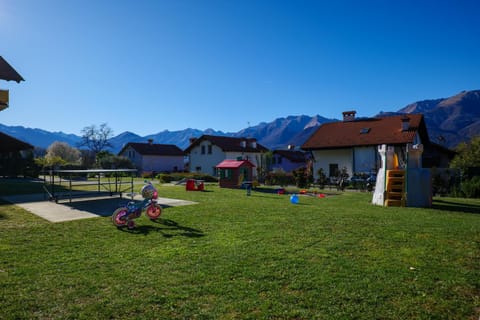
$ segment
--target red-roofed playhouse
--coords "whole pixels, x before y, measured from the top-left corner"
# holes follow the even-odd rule
[[[219,178],[219,187],[234,188],[239,187],[243,182],[252,181],[254,164],[248,160],[224,160],[216,166]]]

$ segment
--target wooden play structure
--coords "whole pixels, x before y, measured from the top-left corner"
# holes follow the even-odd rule
[[[251,182],[253,178],[253,168],[256,166],[248,160],[224,160],[216,166],[219,177],[219,187],[234,188],[241,186],[244,182],[245,183]]]
[[[378,150],[381,160],[381,167],[378,171],[375,190],[372,200],[373,204],[390,207],[390,206],[407,207],[431,207],[432,201],[432,193],[431,174],[429,169],[422,168],[421,160],[424,146],[420,144],[416,145],[408,144],[404,147],[398,147],[383,145],[379,146]]]

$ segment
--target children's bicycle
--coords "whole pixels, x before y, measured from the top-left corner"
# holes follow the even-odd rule
[[[146,184],[142,188],[141,193],[144,200],[138,204],[133,201],[128,202],[126,206],[122,206],[118,208],[113,212],[112,217],[112,221],[114,225],[120,228],[125,226],[129,229],[135,228],[135,224],[134,219],[139,218],[143,210],[145,210],[147,215],[151,220],[155,220],[159,218],[162,212],[161,206],[157,203],[158,193],[154,186],[150,182],[146,182]]]

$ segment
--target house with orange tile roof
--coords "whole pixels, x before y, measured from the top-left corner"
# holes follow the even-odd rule
[[[381,165],[377,147],[384,144],[395,148],[395,152],[398,156],[400,167],[406,162],[406,144],[417,144],[430,145],[429,138],[423,115],[419,114],[409,114],[369,118],[355,118],[356,111],[345,111],[343,115],[343,121],[322,124],[305,142],[301,148],[306,151],[310,152],[314,160],[313,168],[316,179],[318,170],[322,168],[327,177],[334,177],[338,175],[339,171],[345,168],[350,177],[355,174],[362,173],[375,174]]]
[[[257,175],[257,170],[261,156],[269,150],[257,142],[255,138],[232,137],[208,135],[203,135],[198,138],[194,138],[190,140],[190,144],[184,151],[189,159],[189,171],[203,173],[216,176],[217,172],[216,166],[224,160],[249,160],[255,167],[253,173],[254,179]]]

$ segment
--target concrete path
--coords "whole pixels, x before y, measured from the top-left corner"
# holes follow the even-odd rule
[[[60,222],[104,216],[110,216],[116,208],[126,204],[130,199],[115,197],[90,198],[74,199],[71,203],[67,200],[57,203],[46,200],[44,194],[30,194],[26,195],[3,196],[2,199],[19,206],[32,213],[51,222]],[[196,204],[196,202],[166,198],[158,198],[157,201],[162,207],[170,207]],[[134,197],[135,202],[143,200],[140,195]]]

